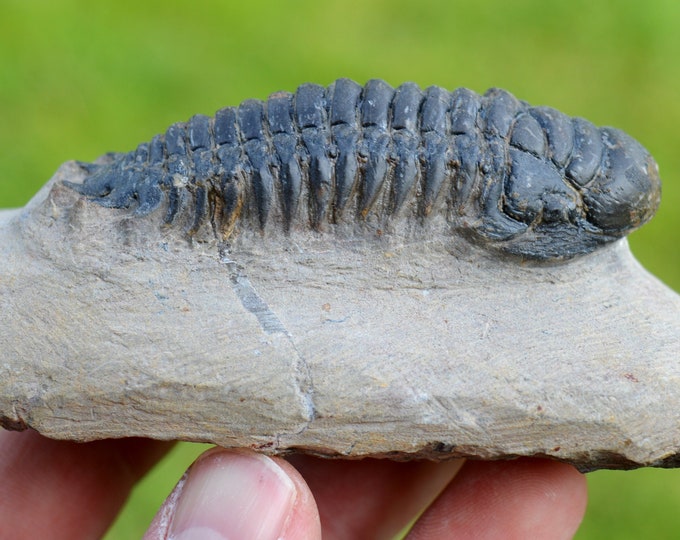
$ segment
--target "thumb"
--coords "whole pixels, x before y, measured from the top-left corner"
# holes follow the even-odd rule
[[[282,540],[303,538],[312,540],[321,538],[321,532],[318,511],[310,490],[298,472],[286,461],[246,451],[230,451],[217,447],[206,452],[196,460],[163,504],[145,535],[145,540],[237,540],[241,539]]]

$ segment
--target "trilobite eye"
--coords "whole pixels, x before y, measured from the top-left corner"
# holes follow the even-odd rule
[[[506,182],[504,209],[507,214],[519,221],[529,224],[533,223],[538,218],[551,223],[572,221],[578,207],[578,196],[573,189],[566,185],[556,167],[549,162],[538,158],[531,154],[511,147],[509,153],[512,162],[510,174]]]

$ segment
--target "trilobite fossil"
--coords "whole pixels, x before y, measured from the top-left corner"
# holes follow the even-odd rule
[[[89,174],[82,184],[66,184],[103,206],[131,210],[140,217],[164,207],[166,224],[184,223],[188,236],[208,221],[219,239],[228,240],[241,226],[265,231],[277,225],[289,233],[302,226],[329,232],[341,224],[375,224],[382,233],[400,219],[424,225],[435,216],[443,217],[449,230],[478,244],[510,254],[533,259],[560,259],[590,252],[599,245],[618,239],[650,220],[660,201],[660,184],[656,162],[638,142],[616,128],[598,128],[582,118],[571,118],[549,107],[533,107],[502,90],[491,89],[481,96],[463,87],[450,92],[434,85],[423,91],[414,83],[405,83],[395,89],[380,80],[371,80],[363,87],[348,79],[339,79],[327,87],[304,83],[294,93],[276,92],[265,101],[251,99],[220,110],[212,118],[198,114],[185,123],[177,123],[131,152],[110,154],[95,164],[81,164]]]
[[[327,88],[305,84],[293,94],[279,93],[177,124],[132,152],[106,155],[93,164],[66,162],[24,208],[0,212],[0,427],[33,430],[50,437],[80,441],[137,436],[168,440],[200,441],[276,454],[304,452],[331,457],[411,459],[551,457],[585,469],[680,465],[680,424],[670,411],[680,400],[680,297],[643,269],[631,254],[625,238],[596,249],[647,221],[659,202],[657,167],[644,149],[623,133],[521,102],[499,89],[480,96],[468,90],[421,89],[411,83],[393,89],[379,80],[362,87],[343,78]]]

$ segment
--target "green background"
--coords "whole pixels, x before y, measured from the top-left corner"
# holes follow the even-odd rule
[[[677,134],[680,119],[680,3],[675,0],[566,1],[331,0],[221,2],[215,1],[152,1],[0,0],[0,207],[22,206],[63,162],[70,159],[91,160],[108,150],[127,151],[177,121],[198,113],[212,114],[216,109],[310,81],[325,84],[345,75],[362,83],[378,76],[395,85],[410,79],[424,86],[435,84],[451,89],[462,85],[480,92],[491,86],[504,87],[529,103],[551,105],[570,115],[585,117],[597,124],[618,126],[640,140],[658,160],[664,182],[664,200],[655,220],[630,238],[633,250],[647,268],[676,290],[680,290],[680,212],[680,156]],[[577,539],[677,538],[680,533],[680,471],[645,470],[632,472],[599,472],[589,475],[591,503]],[[182,444],[135,492],[124,513],[108,535],[109,540],[140,537],[158,505],[202,446]]]

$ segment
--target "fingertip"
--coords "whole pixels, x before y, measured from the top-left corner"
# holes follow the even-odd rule
[[[319,512],[315,499],[307,483],[297,469],[291,464],[285,460],[280,458],[270,458],[278,464],[290,478],[293,482],[297,491],[297,496],[293,511],[282,536],[280,540],[296,540],[302,538],[313,540],[322,538]]]
[[[220,448],[215,448],[203,454],[191,467],[165,502],[153,522],[145,538],[168,538],[180,540],[189,540],[195,538],[259,538],[263,539],[310,538],[320,538],[320,525],[314,501],[303,479],[292,466],[282,460],[247,451],[230,451]]]
[[[426,538],[430,539],[460,537],[521,539],[526,538],[565,539],[572,538],[582,521],[585,511],[587,492],[585,477],[569,464],[542,459],[519,459],[512,461],[487,462],[479,461],[468,461],[456,478],[417,522],[409,535],[409,539]]]

